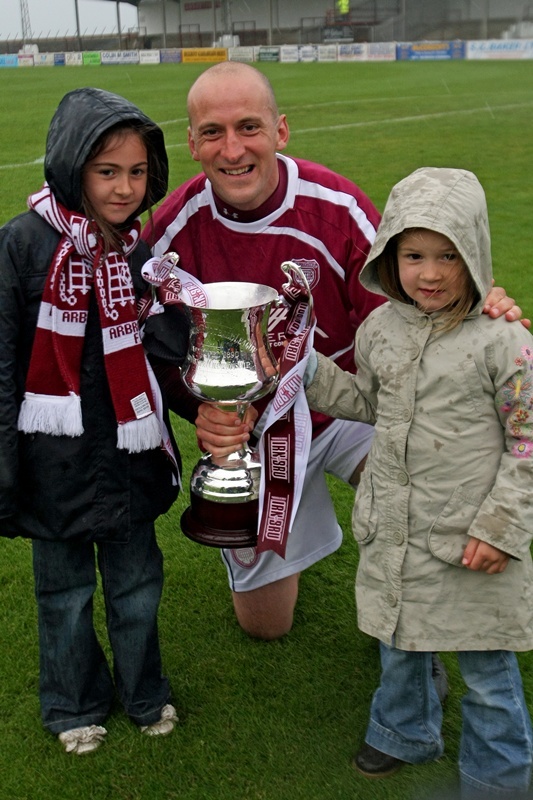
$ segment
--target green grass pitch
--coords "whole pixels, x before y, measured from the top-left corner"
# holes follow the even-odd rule
[[[354,773],[349,761],[365,732],[370,699],[379,675],[377,644],[356,630],[353,589],[358,554],[350,533],[351,490],[332,480],[331,485],[345,537],[342,549],[302,575],[294,630],[282,641],[267,643],[249,640],[235,625],[225,574],[217,551],[189,542],[179,531],[179,518],[187,500],[183,498],[158,524],[159,540],[165,556],[166,583],[160,621],[164,660],[182,722],[170,738],[157,741],[142,737],[117,706],[108,722],[108,741],[93,757],[66,757],[56,740],[41,729],[38,702],[38,652],[29,542],[0,540],[0,797],[12,800],[381,800],[431,800],[438,788],[453,786],[456,775],[462,684],[452,655],[445,655],[452,685],[443,723],[447,754],[436,764],[406,768],[389,780],[369,781]],[[273,82],[281,111],[288,115],[292,136],[286,153],[322,162],[356,181],[381,209],[393,184],[418,166],[456,166],[475,171],[486,190],[490,214],[495,278],[521,305],[526,316],[533,316],[532,248],[532,189],[533,71],[530,61],[258,65]],[[0,128],[0,224],[24,209],[27,195],[42,185],[44,146],[49,121],[64,92],[89,84],[127,96],[163,126],[170,158],[172,187],[198,171],[186,147],[185,93],[203,65],[1,69],[2,124]],[[175,421],[185,460],[185,481],[198,454],[189,425]],[[533,702],[533,668],[530,653],[520,656],[528,699]],[[100,632],[106,630],[100,597],[96,611]]]

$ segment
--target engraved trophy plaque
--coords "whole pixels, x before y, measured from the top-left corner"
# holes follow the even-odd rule
[[[238,413],[243,417],[248,405],[274,390],[278,382],[277,364],[268,344],[268,322],[271,308],[284,302],[276,290],[266,285],[241,282],[221,282],[202,285],[208,299],[208,307],[187,306],[190,319],[190,333],[188,353],[181,377],[189,390],[198,399]],[[257,532],[261,465],[258,453],[244,445],[237,451],[225,457],[216,457],[208,453],[201,458],[193,471],[190,487],[191,504],[181,516],[182,532],[192,540],[208,546],[235,548],[254,546],[257,541]],[[288,276],[290,286],[295,271],[301,283],[308,289],[307,280],[298,265],[286,261],[281,268]]]

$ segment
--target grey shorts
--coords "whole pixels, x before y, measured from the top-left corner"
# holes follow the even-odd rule
[[[301,571],[338,549],[342,541],[342,532],[336,518],[333,503],[326,483],[325,472],[334,475],[348,483],[354,470],[370,449],[374,428],[359,422],[335,419],[332,424],[312,442],[302,496],[293,527],[289,533],[285,560],[271,551],[257,555],[255,548],[223,549],[221,554],[227,569],[230,588],[235,592],[249,591]]]

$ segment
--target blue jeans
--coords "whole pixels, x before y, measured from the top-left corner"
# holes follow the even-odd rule
[[[40,656],[40,697],[43,725],[54,734],[76,727],[103,723],[112,705],[115,689],[127,714],[138,725],[151,724],[159,719],[162,707],[170,700],[169,682],[162,674],[157,617],[163,582],[162,555],[157,543],[153,523],[143,523],[132,528],[129,543],[80,543],[33,541],[33,560],[38,616]],[[96,587],[95,546],[105,601],[107,629],[113,657],[113,677],[95,632],[93,621],[93,597]]]
[[[460,670],[468,690],[462,701],[462,730],[459,761],[462,798],[485,798],[488,794],[500,797],[527,792],[531,776],[533,742],[530,719],[523,692],[522,682],[515,654],[507,651],[457,652]],[[444,751],[441,733],[442,711],[432,680],[431,653],[402,651],[380,643],[382,669],[381,684],[373,698],[366,742],[378,750],[410,763],[422,763],[437,759]]]

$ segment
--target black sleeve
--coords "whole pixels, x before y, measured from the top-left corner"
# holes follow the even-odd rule
[[[188,317],[181,306],[170,306],[165,306],[164,313],[149,316],[144,323],[143,346],[149,356],[177,367],[182,367],[188,350],[189,332],[189,322]]]
[[[200,402],[186,387],[182,381],[179,368],[167,362],[152,357],[150,361],[159,384],[167,402],[169,408],[179,416],[194,424]]]

